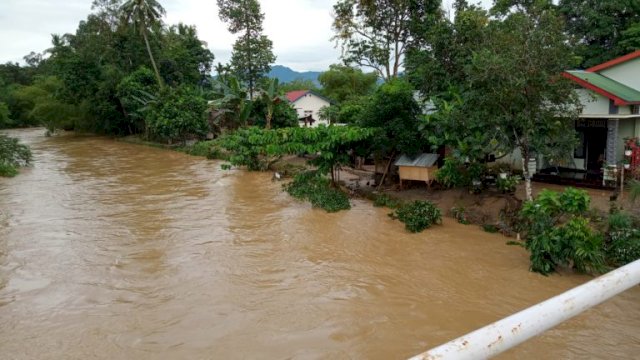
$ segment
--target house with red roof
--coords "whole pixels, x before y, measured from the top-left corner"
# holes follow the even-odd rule
[[[640,137],[640,50],[584,70],[578,70],[566,71],[563,76],[575,82],[576,90],[580,97],[583,108],[575,126],[579,141],[579,146],[574,150],[572,167],[575,171],[575,178],[602,178],[605,165],[613,166],[625,162],[625,139]]]
[[[300,126],[316,127],[321,124],[327,125],[329,124],[328,120],[321,119],[319,115],[321,108],[331,105],[331,101],[323,96],[311,90],[297,90],[286,93],[286,97],[293,107],[297,112]]]

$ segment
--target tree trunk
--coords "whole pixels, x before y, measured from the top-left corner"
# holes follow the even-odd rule
[[[380,190],[381,187],[384,182],[385,178],[389,171],[391,162],[392,162],[395,156],[395,151],[391,156],[388,162],[380,182],[378,185],[376,190]]]
[[[335,177],[335,171],[334,173],[335,166],[332,165],[331,168],[331,183],[334,188],[336,186]]]
[[[529,172],[529,155],[528,151],[521,150],[523,151],[521,151],[523,158],[523,166],[522,164],[523,171],[523,175],[525,183],[525,197],[526,201],[532,201],[533,199],[532,192],[531,175]]]
[[[271,121],[273,116],[272,112],[273,112],[272,110],[268,110],[267,112],[266,119],[266,123],[265,128],[267,129],[271,129]]]
[[[144,31],[142,32],[146,47],[156,76],[158,83],[161,88],[163,87],[163,83],[158,70],[154,57],[153,57],[149,42],[147,37],[146,30],[142,30]]]

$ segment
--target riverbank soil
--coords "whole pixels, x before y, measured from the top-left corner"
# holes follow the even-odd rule
[[[514,235],[509,230],[509,214],[514,215],[520,207],[525,197],[524,184],[519,184],[513,194],[505,194],[495,189],[486,189],[478,194],[471,194],[468,189],[445,189],[436,185],[429,189],[426,184],[419,182],[411,182],[401,191],[398,184],[382,186],[379,190],[375,184],[373,169],[359,170],[344,167],[340,173],[340,179],[352,194],[357,194],[365,198],[374,199],[378,196],[383,195],[404,202],[419,200],[427,200],[436,204],[445,216],[464,219],[466,223],[481,225],[493,225],[508,235]],[[588,193],[591,198],[591,205],[594,210],[604,213],[608,212],[612,206],[611,198],[614,194],[614,190],[581,188]],[[560,192],[564,191],[565,186],[534,182],[533,187],[534,196],[546,189]],[[620,199],[616,199],[615,206],[626,209],[634,209],[630,202],[628,192]]]

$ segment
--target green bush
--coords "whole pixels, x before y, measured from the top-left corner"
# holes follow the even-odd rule
[[[20,144],[18,139],[13,138],[0,134],[0,176],[11,177],[17,175],[17,167],[28,165],[32,159],[32,155],[29,147],[23,144]]]
[[[508,175],[504,179],[500,177],[499,176],[496,180],[496,186],[501,192],[506,193],[511,193],[515,191],[516,187],[519,182],[519,180],[518,176]]]
[[[520,213],[522,231],[526,234],[525,248],[530,252],[531,270],[545,275],[551,273],[560,265],[571,266],[582,272],[600,272],[604,270],[604,257],[603,236],[593,229],[588,219],[584,216],[589,208],[590,198],[585,191],[568,188],[562,193],[546,190],[542,191],[535,200],[525,203]]]
[[[482,227],[485,232],[492,233],[497,233],[499,230],[497,226],[493,224],[483,224],[483,226]]]
[[[191,146],[185,148],[185,152],[191,155],[196,156],[201,156],[205,157],[209,159],[223,159],[224,155],[222,150],[219,144],[216,140],[209,140],[205,141],[201,141],[197,142]]]
[[[459,223],[467,225],[471,223],[470,222],[467,217],[467,213],[465,208],[461,206],[456,206],[451,209],[451,213],[452,217],[456,219]]]
[[[588,219],[581,217],[574,217],[564,225],[555,229],[550,233],[556,243],[560,244],[561,256],[560,260],[567,265],[573,264],[578,271],[588,273],[599,273],[604,271],[604,265],[603,236],[592,229]]]
[[[447,188],[460,187],[464,187],[469,185],[471,181],[464,171],[464,167],[462,163],[455,158],[449,157],[446,158],[442,167],[437,171],[436,176],[436,180],[442,185]]]
[[[309,201],[313,207],[318,207],[323,209],[328,212],[336,212],[342,210],[346,210],[350,209],[349,199],[346,194],[331,186],[329,179],[322,177],[315,171],[307,171],[299,174],[295,176],[292,182],[284,185],[284,189],[292,196],[297,199]]]
[[[390,215],[392,218],[396,218],[405,224],[406,229],[411,232],[420,232],[430,227],[434,224],[440,224],[442,218],[440,209],[436,207],[432,202],[417,200],[416,201],[403,205]]]
[[[5,177],[12,177],[17,176],[18,172],[17,168],[7,163],[0,163],[0,176]]]
[[[386,194],[377,195],[374,201],[373,204],[376,207],[381,207],[396,208],[400,205],[399,201],[390,197]]]
[[[608,222],[608,242],[606,248],[607,258],[614,266],[622,266],[640,258],[640,230],[634,223],[634,219],[630,214],[622,212],[617,212],[610,215]]]
[[[197,90],[183,85],[182,87],[175,89],[166,88],[157,99],[150,106],[146,113],[148,123],[151,133],[155,138],[170,141],[180,141],[184,142],[190,137],[201,137],[206,134],[208,127],[206,116],[207,102]]]
[[[453,157],[447,157],[443,165],[436,174],[436,180],[442,185],[447,188],[454,188],[469,187],[475,192],[481,192],[481,186],[476,185],[474,186],[473,181],[476,180],[477,184],[481,184],[482,179],[487,170],[486,165],[477,162],[467,163],[462,162],[460,159]]]

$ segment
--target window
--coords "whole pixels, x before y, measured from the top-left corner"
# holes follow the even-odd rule
[[[610,99],[609,104],[609,114],[618,114],[618,107],[619,106],[615,105],[614,101]]]
[[[634,115],[640,114],[640,105],[636,105],[638,104],[634,105],[631,105],[631,114],[636,114]]]

